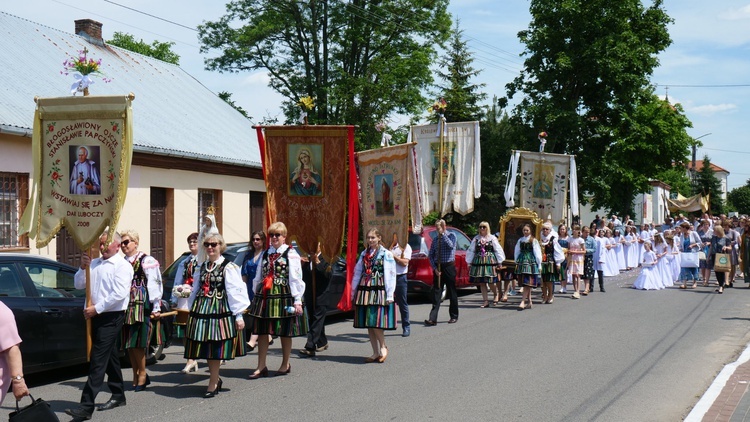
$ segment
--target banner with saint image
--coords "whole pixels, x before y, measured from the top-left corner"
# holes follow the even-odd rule
[[[126,195],[132,156],[132,118],[131,97],[121,96],[86,96],[37,99],[32,140],[32,158],[34,170],[34,193],[21,221],[21,231],[30,233],[30,238],[35,238],[37,249],[46,246],[63,226],[81,249],[85,250],[98,241],[98,237],[107,226],[116,227]]]
[[[544,220],[550,219],[555,225],[563,222],[566,216],[568,188],[571,171],[572,156],[568,155],[545,153],[522,151],[520,155],[520,177],[519,206],[533,210]]]
[[[451,208],[463,216],[473,211],[475,198],[479,198],[481,194],[481,163],[479,122],[468,122],[446,123],[442,136],[438,131],[438,124],[412,126],[409,136],[409,140],[416,143],[416,157],[417,181],[419,188],[421,211],[425,214],[436,211],[442,216],[450,212]]]
[[[413,152],[415,144],[411,143],[360,152],[357,155],[361,193],[361,208],[363,235],[371,228],[377,228],[383,236],[382,240],[386,247],[390,247],[395,236],[400,246],[404,247],[408,241],[410,203],[416,203],[416,188],[412,186],[413,178],[409,176],[413,171]]]

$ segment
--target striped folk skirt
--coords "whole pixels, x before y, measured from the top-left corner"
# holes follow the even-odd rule
[[[391,303],[383,306],[379,305],[354,305],[354,328],[375,328],[387,330],[396,330],[395,303]]]
[[[294,337],[307,335],[308,327],[307,308],[303,305],[303,315],[297,315],[287,312],[286,308],[294,305],[294,300],[288,285],[274,285],[268,293],[256,293],[252,300],[248,313],[250,317],[250,323],[248,328],[252,333],[261,335],[266,334],[283,337]]]
[[[247,354],[244,332],[236,329],[235,321],[228,304],[228,300],[225,295],[208,297],[199,294],[196,298],[191,309],[186,326],[185,348],[184,357],[188,359],[228,360]]]
[[[136,322],[132,324],[124,324],[122,330],[122,347],[125,349],[137,348],[144,349],[148,347],[150,341],[152,329],[152,324],[149,318],[149,320],[142,322]]]
[[[485,256],[477,255],[474,259],[470,266],[469,273],[469,281],[472,283],[494,283],[498,280],[495,276],[495,268],[498,264],[494,254],[486,254]]]
[[[546,261],[542,263],[541,274],[542,272],[542,282],[558,282],[560,279],[560,274],[558,266],[554,262]]]

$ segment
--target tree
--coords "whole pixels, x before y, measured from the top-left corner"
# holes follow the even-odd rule
[[[219,98],[220,98],[226,102],[235,109],[239,112],[246,118],[249,120],[252,120],[248,114],[246,110],[245,110],[240,106],[235,103],[231,98],[232,94],[226,91],[222,91],[217,94]]]
[[[119,32],[115,32],[112,39],[106,43],[117,46],[140,54],[158,59],[172,64],[179,65],[180,56],[171,50],[175,43],[173,42],[165,42],[153,41],[151,45],[148,44],[142,39],[137,42],[132,34]]]
[[[728,193],[728,198],[729,202],[739,214],[750,214],[750,178],[746,183],[746,185],[734,189]]]
[[[379,142],[379,135],[374,129],[375,123],[394,113],[417,114],[427,103],[421,92],[433,81],[430,66],[436,56],[436,47],[444,44],[450,29],[450,18],[447,12],[448,0],[391,0],[375,1],[355,0],[344,2],[328,0],[235,0],[227,4],[227,13],[218,20],[200,25],[198,29],[202,54],[218,51],[218,55],[206,59],[206,67],[210,70],[237,72],[264,70],[270,74],[270,86],[286,98],[284,109],[289,123],[300,114],[296,103],[302,96],[316,97],[316,107],[310,114],[310,122],[324,124],[358,124],[358,146],[368,148]]]
[[[605,1],[573,0],[562,2],[555,0],[532,0],[530,8],[532,20],[528,29],[519,33],[519,38],[525,46],[525,70],[508,85],[508,99],[519,93],[524,95],[513,111],[512,119],[536,130],[549,132],[546,152],[573,154],[577,156],[580,192],[591,198],[594,207],[632,214],[632,201],[636,193],[648,191],[648,181],[686,159],[692,140],[684,130],[691,125],[678,104],[674,106],[658,98],[648,80],[658,62],[657,55],[672,43],[666,27],[672,21],[662,7],[662,0],[654,0],[650,7],[645,8],[640,0]]]
[[[710,213],[717,216],[720,214],[724,213],[724,203],[722,193],[721,183],[715,175],[715,173],[711,166],[710,158],[706,155],[704,156],[701,169],[696,173],[694,181],[693,194],[710,195]]]
[[[437,76],[444,82],[436,85],[440,91],[440,95],[448,104],[444,116],[448,122],[475,121],[482,117],[482,108],[480,104],[487,97],[486,93],[480,91],[486,84],[474,84],[472,80],[482,72],[472,67],[474,61],[473,54],[468,48],[467,43],[463,38],[463,31],[459,27],[458,20],[451,32],[447,51],[439,63],[439,68],[444,70],[437,70]],[[433,115],[432,121],[437,123],[437,116]]]

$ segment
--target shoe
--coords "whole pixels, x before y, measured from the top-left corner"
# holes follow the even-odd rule
[[[97,411],[104,411],[113,409],[117,407],[125,406],[126,404],[126,400],[119,400],[111,399],[105,403],[104,404],[97,407]]]
[[[573,300],[574,299],[578,299],[580,298],[580,294],[578,292],[574,292],[572,295]],[[586,295],[587,293],[585,292],[582,294]]]
[[[316,348],[316,352],[319,352],[327,350],[329,346],[330,345],[326,344],[322,346]]]
[[[510,290],[508,294],[510,296],[516,296],[517,294],[518,293],[514,290]]]
[[[425,320],[424,323],[427,326],[435,326],[438,324],[434,321],[428,320]]]
[[[554,300],[554,298],[550,298],[546,303],[548,304],[552,304]]]
[[[379,358],[380,357],[375,358],[371,357],[368,357],[364,359],[365,363],[371,363],[376,362]]]
[[[90,420],[92,416],[92,412],[87,412],[84,408],[78,407],[80,408],[71,409],[67,409],[66,408],[65,413],[75,418],[83,420]]]
[[[252,379],[257,379],[263,377],[267,377],[269,376],[269,372],[266,366],[261,370],[257,370],[247,378]]]
[[[603,293],[607,291],[603,288],[605,287],[600,287],[600,292],[601,292]]]
[[[505,295],[500,299],[501,300],[499,301],[504,303],[508,301],[508,299],[507,295]]]
[[[316,353],[315,350],[310,350],[306,348],[302,348],[304,349],[301,349],[297,352],[303,357],[315,357]]]
[[[191,364],[186,364],[186,365],[181,371],[181,373],[186,374],[192,372],[196,372],[198,368],[198,363],[199,362],[195,361]]]
[[[134,392],[138,392],[146,390],[146,387],[151,384],[150,378],[147,373],[146,380],[143,385],[136,385],[135,389],[134,387]]]
[[[385,354],[382,355],[377,358],[377,362],[379,363],[383,363],[386,361],[388,354],[388,350],[386,346],[385,350],[386,350]]]
[[[288,364],[287,369],[284,371],[275,371],[277,372],[273,375],[276,377],[279,376],[283,376],[288,375],[291,371],[291,364]]]
[[[448,322],[448,324],[453,324],[457,322],[457,318],[451,318]]]
[[[721,287],[718,289],[717,290],[719,294],[723,294],[723,287]]]
[[[697,283],[695,283],[689,288],[692,289],[696,289],[697,287]]]
[[[403,330],[402,337],[409,337],[410,335],[410,326],[406,326],[408,327],[404,327]]]
[[[687,287],[684,283],[683,285],[679,286],[679,289],[687,289]]]
[[[484,304],[479,307],[481,308],[487,308],[489,307],[489,303],[490,302],[486,301],[483,303]]]
[[[519,304],[518,308],[521,310],[525,309],[526,305],[525,304],[525,300],[522,299],[521,303]]]
[[[245,343],[247,344],[247,351],[250,352],[254,351],[255,347],[256,349],[257,344],[252,346],[251,346],[249,342]]]
[[[212,398],[219,394],[220,391],[222,386],[222,381],[220,378],[214,391],[206,391],[203,396],[204,399]]]
[[[581,294],[585,296],[587,296],[590,292],[591,291],[585,290],[581,293]],[[577,298],[581,296],[579,294],[579,296]],[[578,292],[575,293],[578,294]]]

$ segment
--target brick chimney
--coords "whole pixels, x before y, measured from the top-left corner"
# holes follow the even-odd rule
[[[75,20],[75,34],[76,34],[85,38],[91,43],[99,45],[105,45],[102,36],[102,28],[103,24],[97,21],[90,19],[82,19],[80,20]]]

